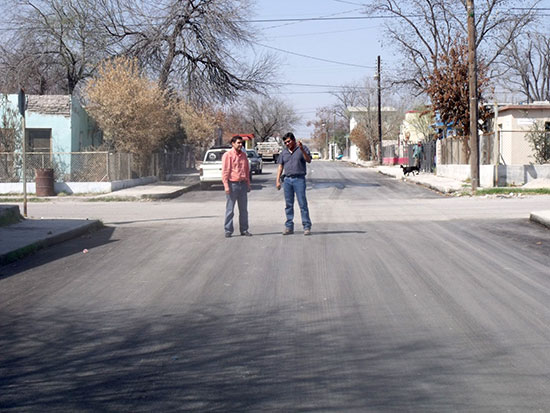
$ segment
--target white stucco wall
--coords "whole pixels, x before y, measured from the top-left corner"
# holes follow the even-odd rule
[[[147,177],[142,178],[108,182],[54,182],[54,190],[57,194],[63,192],[67,194],[83,194],[106,193],[141,185],[152,183],[157,181],[157,177]],[[0,194],[23,194],[23,183],[0,183]],[[32,194],[36,192],[35,182],[27,182],[27,193]]]
[[[520,186],[536,179],[550,179],[550,165],[480,165],[480,183],[481,187],[492,187],[496,185],[501,186]],[[470,165],[438,165],[436,169],[438,176],[446,177],[463,181],[471,179],[470,169]]]

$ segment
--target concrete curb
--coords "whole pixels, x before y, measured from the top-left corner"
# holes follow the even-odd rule
[[[72,239],[85,234],[91,231],[97,230],[103,227],[103,224],[98,220],[92,220],[75,228],[49,236],[43,238],[35,241],[27,245],[2,254],[0,254],[0,265],[4,265],[22,258],[33,253],[38,250]]]
[[[546,211],[542,211],[532,212],[529,219],[532,221],[542,225],[550,229],[550,210]]]
[[[450,194],[458,191],[460,190],[455,188],[442,186],[439,185],[426,182],[411,180],[407,180],[406,178],[402,178],[402,180],[415,183],[429,188],[443,194]]]
[[[155,194],[144,194],[139,198],[144,199],[149,199],[153,200],[162,199],[170,199],[178,197],[184,193],[191,191],[200,186],[200,182],[187,186],[172,192],[163,193]]]

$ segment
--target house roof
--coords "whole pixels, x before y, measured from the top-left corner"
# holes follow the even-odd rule
[[[371,111],[376,111],[379,109],[376,107],[371,107],[370,109],[367,107],[353,107],[351,106],[347,108],[348,111],[354,113],[365,113]],[[395,112],[398,110],[393,107],[386,106],[381,108],[381,112]]]
[[[499,108],[499,113],[502,112],[510,110],[546,110],[550,111],[550,102],[536,102],[538,103],[528,104],[515,104],[507,105],[503,107]]]
[[[71,106],[71,95],[28,95],[28,105],[27,110],[30,112],[45,114],[57,115],[70,116]]]

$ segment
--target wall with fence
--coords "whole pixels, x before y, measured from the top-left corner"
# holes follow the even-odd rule
[[[156,153],[147,158],[139,157],[133,154],[112,152],[70,152],[26,153],[26,182],[34,182],[37,168],[46,168],[54,170],[54,182],[59,183],[80,183],[113,182],[131,180],[137,180],[147,177],[154,177],[162,181],[168,175],[178,174],[195,168],[195,162],[194,147],[186,146],[177,152],[163,153]],[[22,154],[17,152],[0,153],[0,183],[23,183],[23,161]]]
[[[383,163],[389,165],[401,164],[406,165],[416,165],[416,160],[414,157],[414,149],[417,144],[405,144],[401,145],[384,143],[382,149],[383,159]],[[427,141],[422,143],[423,148],[420,160],[420,166],[421,170],[430,173],[434,171],[436,164],[436,141]]]
[[[479,137],[479,152],[481,165],[527,165],[536,163],[533,147],[526,137],[524,131],[520,132],[511,130],[500,130],[498,134],[492,133],[481,134]],[[465,145],[463,139],[457,138],[447,138],[441,140],[441,147],[440,164],[469,164],[469,155],[464,151]],[[550,148],[550,132],[548,138],[548,148]]]

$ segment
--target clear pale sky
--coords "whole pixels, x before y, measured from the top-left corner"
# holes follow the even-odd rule
[[[287,83],[298,83],[324,85],[340,85],[363,80],[366,76],[371,78],[375,75],[376,58],[380,54],[382,62],[382,78],[385,70],[391,70],[391,66],[397,62],[394,52],[390,47],[381,47],[380,41],[383,35],[383,20],[360,20],[306,21],[289,23],[279,22],[254,23],[258,30],[258,43],[295,53],[368,67],[355,67],[314,60],[271,49],[256,46],[257,52],[269,51],[277,55],[281,62],[279,69],[280,75],[277,81]],[[366,2],[359,0],[256,0],[254,19],[273,19],[362,16],[360,3]],[[306,127],[306,121],[315,119],[315,108],[335,103],[335,98],[327,92],[332,88],[289,85],[283,87],[275,94],[291,103],[302,119],[295,131],[296,135],[302,138],[309,138],[314,129]],[[538,7],[550,7],[550,0],[543,0]]]
[[[277,55],[281,63],[279,68],[280,76],[277,81],[285,83],[293,83],[323,85],[341,85],[374,76],[377,56],[381,54],[384,65],[384,57],[378,41],[381,25],[380,20],[332,20],[327,21],[279,22],[255,23],[258,30],[258,43],[299,54],[368,67],[358,67],[320,61],[257,46],[257,51],[268,51]],[[275,19],[325,17],[340,17],[361,16],[362,7],[356,1],[352,4],[331,0],[257,0],[255,19]],[[307,121],[315,119],[315,108],[335,103],[335,98],[326,91],[335,90],[329,87],[319,87],[289,85],[282,88],[275,94],[292,104],[303,120],[294,132],[301,138],[309,138],[313,129],[305,126]]]

